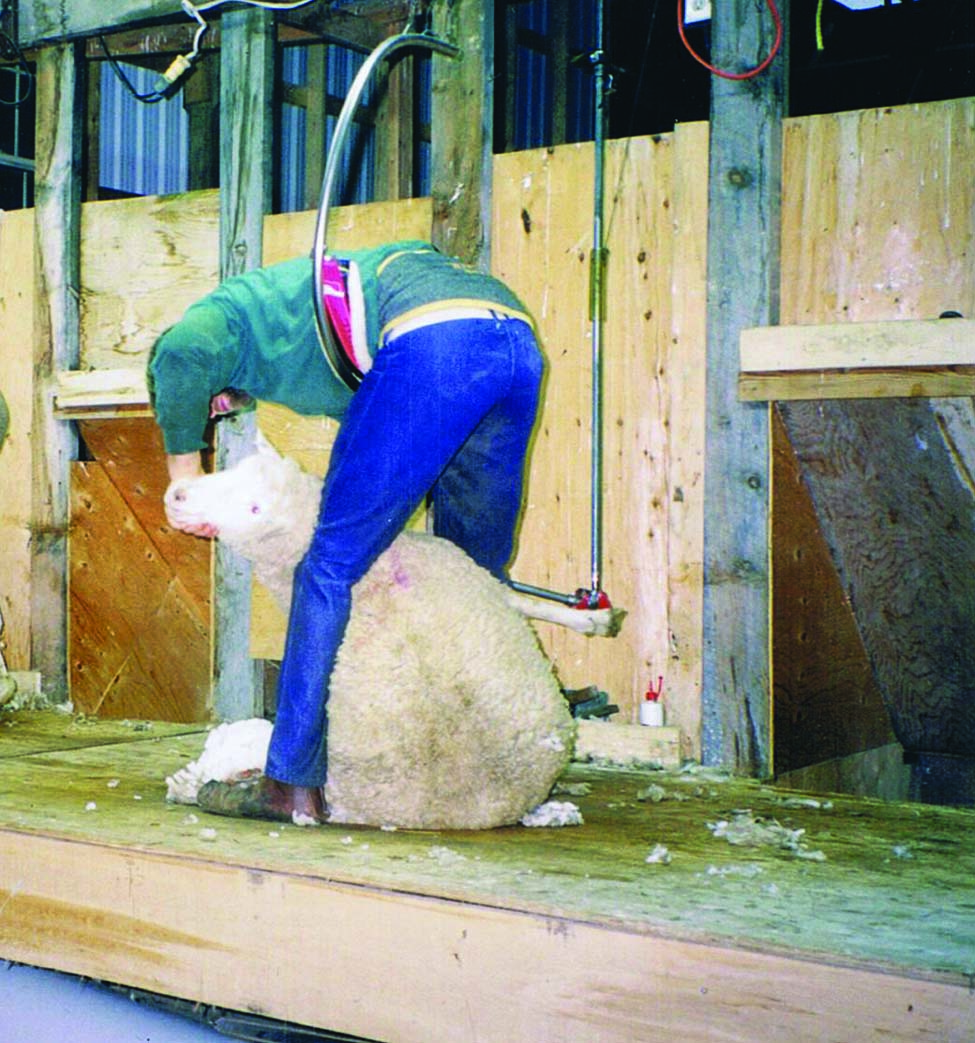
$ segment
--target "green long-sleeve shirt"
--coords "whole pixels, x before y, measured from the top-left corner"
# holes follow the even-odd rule
[[[226,388],[235,388],[261,400],[280,403],[301,414],[342,418],[352,393],[327,364],[318,337],[313,299],[311,260],[306,256],[228,278],[215,291],[189,307],[180,321],[160,337],[150,359],[148,373],[156,419],[162,431],[167,454],[183,454],[203,449],[211,397]],[[427,243],[412,240],[347,254],[359,268],[368,342],[374,354],[390,324],[433,305],[444,306],[475,302],[521,314],[525,310],[515,295],[497,280],[441,254]]]

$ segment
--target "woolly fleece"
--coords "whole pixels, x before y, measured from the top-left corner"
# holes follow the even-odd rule
[[[331,821],[426,829],[481,829],[513,824],[544,801],[571,757],[576,727],[556,679],[527,621],[506,602],[506,588],[453,544],[428,534],[401,534],[354,589],[351,619],[331,679],[329,709],[329,772],[325,792]],[[290,597],[290,575],[309,543],[322,483],[279,455],[262,439],[257,453],[231,469],[179,484],[166,493],[171,509],[184,518],[212,522],[226,542],[253,563],[255,574],[266,583],[286,610]]]

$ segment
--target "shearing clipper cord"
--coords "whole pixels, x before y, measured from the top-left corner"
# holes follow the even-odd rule
[[[384,41],[373,50],[357,73],[346,97],[339,115],[326,161],[318,210],[312,256],[314,302],[317,325],[324,352],[331,367],[350,389],[356,390],[363,376],[350,361],[337,341],[325,310],[323,294],[323,262],[327,257],[326,235],[332,196],[345,149],[346,139],[361,97],[376,67],[399,50],[410,48],[422,48],[451,57],[459,55],[459,48],[438,38],[422,33],[405,32]]]

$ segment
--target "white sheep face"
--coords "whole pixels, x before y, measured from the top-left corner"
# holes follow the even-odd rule
[[[181,528],[205,524],[213,526],[218,536],[229,541],[248,539],[277,527],[280,513],[276,508],[289,481],[293,481],[297,467],[291,460],[286,462],[292,466],[282,467],[282,461],[274,451],[259,441],[257,452],[243,460],[231,470],[217,472],[203,477],[173,482],[166,491],[165,500],[167,514],[173,524]]]

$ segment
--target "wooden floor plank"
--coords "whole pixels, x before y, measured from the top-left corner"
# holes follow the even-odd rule
[[[47,751],[0,759],[0,956],[389,1042],[633,1041],[679,1037],[683,1040],[825,1039],[964,1040],[975,1017],[975,935],[971,883],[975,869],[975,812],[834,797],[828,802],[706,772],[634,772],[575,763],[567,776],[586,824],[566,829],[513,828],[466,834],[329,827],[311,830],[218,818],[165,803],[165,776],[198,754],[204,736],[171,734],[162,730],[140,741]],[[826,860],[799,859],[791,849],[734,847],[708,827],[746,808],[765,821],[805,830],[800,843]],[[657,843],[670,849],[670,864],[645,861]]]
[[[173,724],[139,719],[123,720],[90,717],[82,713],[55,711],[35,711],[24,710],[15,712],[0,712],[0,758],[22,757],[41,752],[62,751],[128,742],[143,742],[170,737],[202,734],[206,727],[199,724]]]

